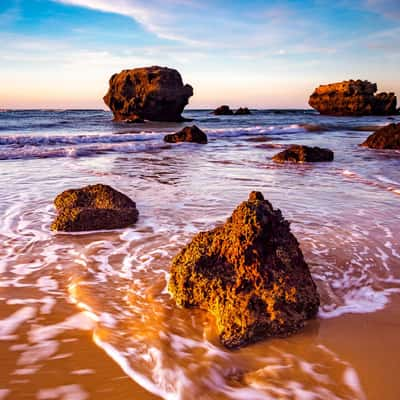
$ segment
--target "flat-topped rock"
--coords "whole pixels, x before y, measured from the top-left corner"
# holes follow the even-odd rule
[[[316,316],[320,302],[318,293],[298,243],[291,231],[288,223],[282,216],[280,210],[274,209],[260,192],[252,192],[247,200],[239,205],[225,224],[207,232],[201,232],[173,259],[169,283],[169,290],[178,305],[185,307],[197,307],[206,310],[215,316],[217,327],[221,342],[229,348],[239,347],[269,337],[290,335],[303,327],[306,320]]]
[[[307,162],[324,162],[333,161],[334,157],[334,154],[332,150],[316,147],[312,147],[301,145],[291,145],[290,147],[283,151],[277,154],[272,158],[275,162],[279,163],[290,162],[300,163]]]
[[[57,217],[51,225],[51,229],[55,231],[76,232],[113,229],[124,228],[134,224],[138,218],[138,212],[135,202],[125,195],[109,186],[100,184],[86,186],[79,189],[72,189],[64,191],[55,198],[54,204],[58,213]]]
[[[173,134],[169,134],[164,137],[164,141],[170,143],[186,142],[190,142],[202,144],[207,144],[208,140],[207,135],[201,130],[197,126],[193,125],[193,126],[184,128],[178,132]]]
[[[315,89],[309,100],[309,105],[324,115],[349,116],[376,115],[391,115],[396,114],[396,108],[397,100],[395,94],[386,92],[375,94],[377,90],[377,85],[368,81],[356,80],[350,80],[331,84],[322,85]]]
[[[184,85],[180,73],[174,69],[156,66],[140,68],[125,70],[112,76],[109,82],[109,89],[107,93],[104,97],[104,101],[114,114],[114,120],[119,121],[129,120],[133,121],[138,119],[156,121],[182,121],[183,119],[181,115],[190,98],[193,94],[193,88],[189,85]]]
[[[392,123],[381,128],[376,131],[365,140],[362,144],[362,146],[371,148],[380,149],[395,149],[400,150],[400,123]]]

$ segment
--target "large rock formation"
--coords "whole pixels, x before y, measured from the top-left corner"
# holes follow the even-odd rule
[[[322,85],[315,89],[314,93],[310,96],[309,105],[321,113],[327,115],[345,116],[380,115],[392,115],[396,113],[396,96],[392,93],[379,93],[375,95],[377,89],[377,85],[368,81],[353,80],[325,85]]]
[[[239,205],[225,224],[207,232],[201,232],[173,259],[169,284],[169,290],[178,305],[186,307],[197,307],[207,310],[215,316],[221,342],[229,348],[238,347],[270,336],[286,336],[295,332],[302,328],[306,320],[315,316],[319,306],[319,295],[296,239],[290,231],[289,223],[282,217],[280,210],[274,210],[271,204],[265,200],[260,192],[252,192],[248,200]]]
[[[100,230],[124,228],[133,224],[138,220],[138,213],[135,202],[125,195],[106,185],[98,184],[96,185],[90,185],[80,189],[71,189],[63,192],[56,197],[54,203],[58,214],[51,226],[51,229],[57,231],[74,232]]]
[[[362,146],[378,149],[396,149],[400,150],[400,123],[393,123],[383,127],[379,129],[367,138],[362,144]]]
[[[164,137],[164,141],[169,143],[188,142],[192,142],[202,144],[207,144],[208,141],[207,136],[204,132],[197,127],[198,126],[193,125],[193,126],[184,128],[178,132],[173,134],[169,134]]]
[[[214,110],[213,113],[216,115],[233,115],[233,112],[228,105],[221,105],[221,106]]]
[[[276,162],[280,163],[289,162],[322,162],[333,161],[334,157],[334,154],[332,150],[316,147],[312,147],[301,145],[291,145],[290,147],[283,151],[275,155],[272,159]]]
[[[133,120],[136,118],[158,121],[183,121],[181,114],[188,103],[189,98],[193,95],[193,88],[189,85],[183,85],[182,78],[178,71],[166,67],[152,66],[154,67],[141,68],[126,70],[112,76],[109,82],[109,89],[107,93],[104,97],[104,101],[114,114],[114,119],[118,121],[127,120]]]

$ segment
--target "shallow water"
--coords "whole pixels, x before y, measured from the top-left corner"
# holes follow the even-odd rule
[[[400,353],[398,346],[400,293],[400,152],[370,150],[357,146],[371,133],[366,129],[391,122],[389,118],[328,118],[309,112],[264,111],[248,117],[216,117],[203,110],[185,114],[210,135],[207,146],[191,144],[167,145],[162,142],[163,135],[180,127],[176,124],[125,125],[110,122],[110,114],[100,111],[21,111],[0,113],[0,242],[0,352],[1,356],[0,399],[151,399],[155,398],[176,399],[400,399],[400,383],[397,378]],[[268,340],[236,351],[228,351],[219,344],[211,317],[202,311],[177,309],[166,290],[170,260],[194,234],[223,222],[251,190],[260,190],[291,223],[320,292],[322,304],[318,318],[310,322],[302,332],[289,338]],[[73,235],[51,233],[48,228],[55,214],[51,201],[63,189],[99,182],[112,185],[135,200],[141,215],[136,226],[126,230]],[[270,158],[285,145],[297,143],[327,147],[335,151],[335,162],[311,165],[275,165]]]

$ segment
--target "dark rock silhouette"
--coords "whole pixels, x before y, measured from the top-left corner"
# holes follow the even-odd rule
[[[381,128],[376,131],[365,140],[362,144],[362,146],[371,148],[380,149],[395,149],[400,150],[400,123],[392,123]]]
[[[125,122],[128,123],[132,124],[141,123],[145,123],[145,120],[137,116],[135,116],[131,118],[126,120]]]
[[[233,112],[228,105],[222,105],[213,111],[214,114],[217,115],[233,115]]]
[[[174,134],[169,134],[164,137],[164,141],[170,143],[187,142],[191,142],[203,144],[207,144],[208,141],[207,136],[204,132],[197,127],[198,126],[193,125],[193,126],[184,128],[180,131]]]
[[[98,184],[84,187],[80,189],[71,189],[63,192],[56,197],[54,203],[58,214],[51,226],[51,229],[57,231],[74,232],[100,230],[123,228],[134,224],[138,218],[138,213],[135,202],[125,195],[106,185]]]
[[[396,106],[397,100],[394,93],[381,93],[375,94],[377,90],[377,85],[368,81],[355,80],[351,80],[319,86],[310,97],[309,101],[309,105],[321,113],[327,115],[345,116],[380,115],[392,115],[396,113]]]
[[[193,95],[193,88],[189,85],[183,85],[182,78],[178,71],[164,67],[154,66],[152,67],[138,68],[130,70],[125,70],[112,76],[109,82],[109,89],[107,93],[104,97],[104,101],[114,114],[114,119],[118,121],[127,120],[134,120],[135,118],[144,119],[155,121],[183,121],[181,114],[188,103],[189,98]]]
[[[319,305],[319,295],[298,243],[291,231],[288,223],[282,216],[280,210],[275,210],[260,192],[252,192],[248,200],[239,205],[225,224],[207,232],[200,232],[174,259],[172,263],[169,288],[178,305],[185,307],[198,307],[208,311],[215,316],[221,342],[229,348],[239,347],[271,336],[287,336],[302,328],[306,320],[316,316]]]
[[[246,107],[243,108],[241,107],[235,111],[234,114],[235,115],[248,115],[252,114],[250,110]]]
[[[280,163],[289,162],[322,162],[333,161],[334,157],[334,153],[330,150],[317,147],[310,147],[302,145],[291,145],[290,147],[283,151],[275,155],[272,159],[276,162]]]

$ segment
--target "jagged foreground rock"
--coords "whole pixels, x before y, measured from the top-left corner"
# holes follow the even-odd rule
[[[190,126],[184,128],[178,132],[173,134],[169,134],[164,137],[164,141],[168,143],[191,142],[202,144],[207,144],[208,140],[207,135],[195,125],[188,127]]]
[[[277,163],[292,162],[300,163],[305,162],[324,162],[333,161],[334,157],[334,154],[332,150],[316,147],[312,147],[301,145],[291,145],[290,147],[283,151],[275,155],[272,159]]]
[[[283,218],[280,210],[274,210],[271,204],[265,200],[260,192],[252,192],[248,200],[239,205],[224,225],[207,232],[201,232],[173,259],[169,284],[169,290],[178,305],[185,307],[198,307],[208,311],[215,316],[221,342],[229,348],[239,347],[271,336],[287,336],[301,329],[307,319],[315,317],[319,306],[319,295],[296,239],[290,231],[289,223]]]
[[[118,121],[127,120],[133,121],[143,119],[155,121],[182,121],[183,119],[181,115],[190,98],[193,94],[193,88],[189,85],[184,85],[181,76],[177,70],[164,67],[154,66],[149,67],[126,70],[112,76],[109,82],[109,90],[103,99],[106,104],[114,114],[114,119]]]
[[[400,150],[400,123],[396,124],[392,123],[377,130],[365,140],[362,144],[362,146],[371,148],[380,149],[395,149]]]
[[[96,185],[90,185],[80,189],[71,189],[63,192],[56,197],[54,203],[58,214],[51,226],[51,229],[56,231],[75,232],[112,229],[124,228],[133,224],[137,221],[139,214],[135,203],[130,198],[107,185],[98,184]]]
[[[347,116],[378,115],[391,115],[396,114],[396,106],[397,100],[395,94],[386,92],[375,94],[377,90],[377,85],[368,81],[355,80],[351,80],[319,86],[310,97],[309,101],[309,105],[321,113],[327,115]]]

